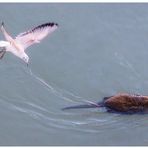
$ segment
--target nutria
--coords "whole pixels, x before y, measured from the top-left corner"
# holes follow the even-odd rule
[[[63,110],[72,109],[81,108],[85,108],[104,107],[106,108],[108,112],[112,112],[125,113],[133,114],[134,113],[148,113],[148,96],[137,95],[133,95],[125,93],[119,93],[113,96],[107,97],[105,97],[102,102],[96,103],[92,103],[84,105],[72,106],[63,108]]]

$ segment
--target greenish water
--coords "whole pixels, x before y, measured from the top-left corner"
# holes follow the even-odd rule
[[[60,145],[64,146],[69,145],[73,146],[81,145],[85,146],[96,145],[148,145],[148,115],[124,115],[107,113],[104,109],[93,109],[62,111],[61,108],[82,103],[86,101],[92,101],[96,102],[101,101],[103,97],[113,95],[119,92],[124,92],[148,95],[148,70],[147,66],[148,62],[148,4],[76,4],[60,3],[18,4],[0,3],[0,21],[4,21],[7,29],[14,36],[34,26],[47,22],[54,22],[58,23],[60,27],[50,36],[43,40],[41,44],[37,44],[28,48],[27,53],[30,57],[30,64],[28,68],[20,59],[9,53],[4,58],[0,63],[0,145]],[[4,38],[0,35],[1,39]]]

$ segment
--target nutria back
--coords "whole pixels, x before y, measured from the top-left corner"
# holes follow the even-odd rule
[[[109,111],[111,110],[119,112],[129,113],[144,112],[148,111],[148,96],[136,95],[132,95],[124,93],[119,93],[119,94],[109,97],[108,98],[104,100],[104,105],[108,110]]]

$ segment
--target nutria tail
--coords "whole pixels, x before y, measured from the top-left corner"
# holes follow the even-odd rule
[[[69,106],[69,107],[62,108],[62,110],[76,109],[92,108],[104,107],[104,104],[101,102],[97,103],[89,102],[89,104],[85,104],[73,106]]]

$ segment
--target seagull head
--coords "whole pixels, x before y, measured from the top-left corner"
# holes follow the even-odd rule
[[[27,65],[28,67],[29,59],[29,58],[27,54],[25,53],[24,53],[21,58]]]

